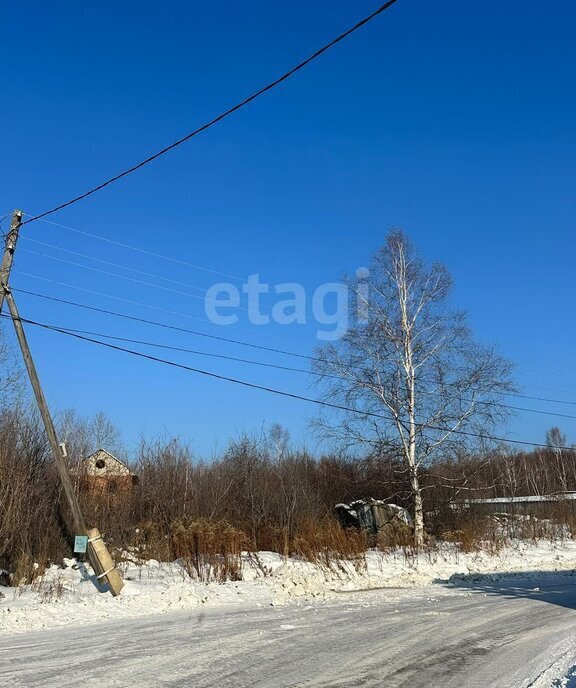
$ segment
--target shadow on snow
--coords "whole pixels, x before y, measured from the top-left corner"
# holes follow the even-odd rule
[[[456,574],[447,581],[435,581],[453,589],[466,590],[490,596],[499,596],[508,599],[522,599],[553,604],[572,609],[576,609],[576,570],[570,570],[556,572],[533,570],[516,573],[504,574],[500,573],[488,574]]]

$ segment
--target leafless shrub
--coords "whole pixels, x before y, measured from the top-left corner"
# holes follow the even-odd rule
[[[37,598],[40,603],[51,603],[59,600],[63,597],[66,590],[65,581],[61,575],[57,575],[49,578],[42,576],[38,577],[32,584],[32,589],[36,594]]]
[[[36,562],[42,566],[54,556],[61,557],[68,553],[60,527],[61,519],[59,508],[59,490],[47,458],[46,447],[35,415],[24,410],[18,409],[0,414],[0,568],[4,568],[14,574],[12,580],[18,582],[23,578],[30,580],[35,574],[30,567]]]
[[[258,570],[263,577],[268,577],[272,575],[272,567],[264,564],[258,552],[248,552],[247,554],[250,562],[256,570]]]
[[[295,537],[292,546],[293,553],[309,561],[331,569],[340,569],[342,561],[351,561],[358,570],[364,569],[366,564],[365,557],[368,543],[366,534],[362,531],[352,530],[343,530],[334,519],[327,518],[319,522],[309,520],[302,524]]]
[[[38,564],[34,562],[32,558],[28,552],[21,552],[15,563],[14,571],[12,577],[12,582],[18,586],[23,586],[32,583],[37,577],[43,573],[43,567],[41,568]]]
[[[237,581],[242,579],[242,552],[247,543],[246,534],[224,522],[212,522],[201,520],[188,522],[180,521],[172,525],[171,532],[171,537],[175,554],[182,563],[191,578],[204,582],[214,582]]]
[[[413,543],[414,539],[413,535],[413,531],[411,527],[397,520],[393,520],[380,530],[376,538],[376,544],[379,549],[384,550],[392,550],[410,547]]]

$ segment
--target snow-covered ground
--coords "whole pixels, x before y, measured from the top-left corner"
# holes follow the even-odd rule
[[[262,552],[255,556],[244,555],[242,581],[219,584],[194,582],[178,562],[162,563],[153,560],[141,563],[123,563],[122,568],[126,585],[120,597],[116,598],[98,592],[92,581],[91,572],[74,560],[66,560],[61,568],[54,566],[32,584],[18,588],[0,588],[0,636],[76,623],[89,624],[111,618],[122,619],[202,607],[282,605],[296,598],[329,598],[341,592],[379,588],[407,588],[426,585],[439,581],[473,580],[488,576],[494,580],[503,573],[526,572],[539,579],[547,572],[576,570],[576,542],[572,540],[561,542],[541,542],[537,544],[518,541],[494,556],[484,552],[463,554],[453,545],[445,544],[416,558],[399,551],[392,553],[369,551],[364,565],[341,561],[328,568],[297,559],[285,559],[278,554]]]
[[[576,649],[576,589],[574,577],[567,573],[549,573],[544,576],[498,576],[461,582],[341,593],[318,599],[299,597],[282,606],[236,604],[232,606],[195,608],[139,618],[109,620],[87,626],[79,619],[67,625],[43,631],[0,637],[0,686],[10,688],[58,688],[67,685],[132,688],[180,687],[185,688],[244,688],[349,688],[353,686],[402,688],[544,688],[568,686]]]

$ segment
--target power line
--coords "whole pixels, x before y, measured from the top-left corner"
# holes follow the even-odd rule
[[[92,295],[101,297],[157,311],[171,315],[199,321],[203,323],[207,322],[207,318],[196,316],[191,314],[173,310],[143,302],[137,301],[114,295],[94,290],[89,289],[73,284],[56,280],[32,273],[18,270],[12,270],[12,274],[16,274],[50,283],[57,286],[75,290]],[[288,338],[270,334],[261,333],[261,336],[272,339],[284,341],[295,341]],[[249,329],[234,325],[235,329],[249,332]]]
[[[314,362],[319,360],[317,357],[285,350],[254,344],[241,340],[224,337],[148,319],[119,312],[88,305],[19,288],[12,288],[14,292],[23,293],[35,297],[99,313],[155,326],[162,328],[242,346],[293,357]],[[542,402],[576,406],[576,401],[554,399],[509,392],[501,392],[502,396],[510,397]],[[480,402],[486,404],[500,406],[514,410],[553,415],[560,417],[573,418],[573,416],[514,406],[497,402]],[[127,301],[139,305],[146,305],[135,302]],[[171,310],[166,312],[174,314]],[[88,292],[97,294],[99,292]]]
[[[162,312],[171,315],[205,322],[205,318],[153,305],[98,291],[89,289],[65,282],[60,281],[19,270],[12,270],[12,274],[17,274],[25,277],[29,277],[58,286],[76,290],[84,293],[109,299]],[[35,295],[32,291],[30,293]]]
[[[4,221],[5,220],[9,217],[10,213],[8,212],[9,213],[5,213],[0,216],[0,229],[1,231],[1,226]]]
[[[223,381],[289,398],[294,399],[337,410],[390,421],[395,421],[395,417],[362,410],[285,391],[208,371],[154,356],[82,335],[24,318],[20,318],[21,322],[36,326],[85,341],[134,356]],[[507,438],[474,432],[443,427],[425,423],[416,423],[417,428],[459,435],[485,440],[550,449],[572,449],[568,448],[551,446],[545,444]]]
[[[340,375],[320,373],[314,370],[299,368],[227,355],[193,349],[144,340],[117,336],[88,330],[84,330],[43,323],[47,327],[51,327],[64,332],[86,335],[127,343],[135,344],[218,359],[259,366],[288,372],[292,372],[346,381],[350,379]],[[453,398],[464,402],[510,409],[515,411],[526,412],[567,419],[576,420],[576,416],[554,412],[516,406],[499,402],[482,400],[476,400],[460,397]],[[430,396],[441,396],[440,394],[424,389],[421,393]],[[315,361],[320,360],[311,356],[311,360]]]
[[[251,343],[240,340],[215,335],[200,331],[169,324],[119,312],[79,303],[74,301],[54,297],[24,289],[12,287],[12,291],[25,294],[39,298],[96,312],[133,321],[147,324],[167,329],[197,336],[265,351],[273,353],[277,353],[307,360],[314,360],[314,357],[293,352]],[[129,301],[120,297],[113,297],[136,305],[147,305]],[[176,312],[158,308],[174,315],[180,315]],[[88,292],[93,294],[104,295],[97,292]]]
[[[81,252],[76,251],[57,245],[31,238],[24,235],[21,239],[27,242],[29,242],[69,254],[75,256],[128,271],[155,279],[165,281],[169,283],[190,288],[194,290],[206,293],[205,289],[192,284],[153,273],[130,267],[126,265]],[[52,255],[47,257],[53,258]]]
[[[219,300],[214,297],[209,297],[207,290],[185,283],[181,283],[189,288],[198,290],[204,295],[202,296],[171,287],[169,287],[158,284],[151,285],[150,281],[144,281],[139,279],[98,268],[44,253],[32,249],[22,248],[23,251],[45,258],[55,261],[78,267],[84,270],[88,270],[141,285],[149,289],[153,286],[154,290],[158,289],[185,296],[204,302],[216,302]],[[131,270],[136,273],[149,276],[154,279],[167,279],[172,282],[173,281],[154,274],[138,270],[112,263],[109,263],[122,269]],[[238,304],[236,308],[250,313],[254,311],[248,307]],[[90,259],[106,263],[109,261],[104,261],[97,258],[92,258],[89,256],[84,256]]]
[[[290,372],[315,375],[320,375],[320,373],[310,370],[277,364],[210,352],[143,340],[124,337],[86,330],[54,325],[54,324],[42,323],[42,327],[52,328],[62,332],[79,334],[128,343],[136,344],[178,352],[248,364]],[[0,316],[4,318],[11,318],[6,314]],[[346,378],[337,376],[327,376],[342,379]]]
[[[98,268],[44,253],[32,249],[22,248],[23,251],[45,258],[77,267],[109,276],[133,282],[151,288],[151,281],[145,281],[99,268]],[[187,296],[195,299],[204,300],[204,296],[189,293],[182,290],[155,284],[153,289],[160,289]],[[141,273],[146,274],[155,279],[162,279],[161,277],[152,275],[151,273]],[[197,287],[190,287],[199,290],[205,294],[207,291]],[[129,270],[132,268],[123,268]],[[136,269],[135,272],[141,272]],[[121,268],[124,266],[117,266]]]
[[[81,235],[100,240],[109,244],[135,251],[148,256],[161,259],[172,263],[177,264],[193,269],[206,272],[235,280],[243,281],[245,279],[239,276],[196,264],[142,248],[123,242],[83,230],[44,219],[39,217],[34,219],[41,219],[41,221],[56,227],[64,229]],[[26,217],[27,213],[22,214]]]
[[[257,366],[272,369],[346,381],[351,379],[340,375],[320,373],[314,370],[299,368],[228,355],[220,354],[144,340],[117,336],[88,330],[84,330],[44,323],[42,325],[62,332],[79,334],[126,343],[135,344],[167,350]],[[453,396],[456,400],[480,405],[504,408],[512,410],[562,418],[576,421],[576,416],[567,414],[515,406],[499,402]],[[430,390],[423,390],[419,393],[429,396],[442,396],[441,394]],[[320,360],[312,357],[313,361]]]
[[[155,289],[161,289],[175,293],[185,295],[200,300],[206,300],[207,290],[192,284],[134,268],[118,263],[99,258],[85,253],[74,251],[54,244],[23,236],[22,239],[31,242],[70,254],[122,269],[154,279],[164,281],[196,290],[206,295],[201,297],[174,289],[170,289],[157,284],[153,285]],[[99,270],[93,267],[87,266],[50,255],[34,251],[30,249],[22,249],[24,250],[49,259],[65,263],[118,278],[149,286],[149,282],[144,282],[103,270]],[[576,405],[576,402],[548,399],[540,397],[523,395],[515,395],[520,398],[524,398],[543,402],[558,403],[572,405]],[[74,285],[64,285],[66,286],[108,298],[117,298],[106,294],[90,291]],[[241,280],[244,278],[237,277],[206,268],[198,268],[236,279]],[[526,409],[519,407],[507,406],[515,410],[526,411],[537,413],[547,413],[533,409]],[[130,303],[160,310],[164,310],[147,304],[143,304],[122,299]],[[242,310],[247,312],[251,312],[250,308],[240,305],[236,306]],[[36,275],[27,274],[29,276],[47,281],[53,281]],[[85,233],[90,235],[108,242],[107,238]],[[194,317],[187,314],[178,314],[184,317]],[[560,417],[572,418],[562,414],[556,414]],[[138,251],[148,252],[142,249],[131,247]],[[58,224],[45,220],[41,221],[53,224]],[[71,230],[83,233],[82,230]],[[273,337],[276,339],[287,339],[285,338]],[[151,254],[160,257],[164,257],[157,254]],[[173,259],[166,257],[167,261]],[[493,405],[501,405],[495,402]],[[538,368],[542,371],[547,369]],[[201,318],[194,318],[201,320]]]
[[[23,236],[21,239],[69,254],[115,267],[158,280],[185,287],[207,294],[207,290],[192,284],[128,266],[120,263],[99,258],[92,255],[72,250],[53,244],[29,237]],[[102,236],[43,219],[43,222],[107,242],[137,251],[158,258],[177,263],[196,269],[201,270],[243,282],[244,278],[203,266],[196,265],[110,239]],[[124,276],[87,266],[50,255],[44,254],[27,249],[23,249],[49,259],[67,263],[81,268],[99,272],[121,279],[149,285],[138,280],[134,280]],[[576,405],[576,402],[569,402],[558,400],[551,400],[539,397],[522,395],[517,396],[538,401]],[[200,297],[176,290],[170,290],[155,283],[154,287],[199,299]],[[116,298],[112,296],[83,289],[89,293],[97,294],[107,298]],[[540,411],[532,409],[524,409],[517,407],[509,407],[518,410],[526,410],[537,413]],[[36,275],[27,274],[29,276],[47,281],[53,281]],[[250,308],[238,305],[239,309],[250,312]],[[545,370],[557,372],[549,368],[540,367],[535,370]],[[146,304],[132,303],[151,308],[157,308]],[[64,285],[76,289],[81,289],[80,287],[73,285]],[[185,317],[194,317],[187,314],[179,314]],[[272,337],[276,339],[287,339],[284,337]],[[559,417],[563,417],[560,413]]]
[[[75,197],[25,221],[21,224],[26,224],[50,215],[91,195],[139,169],[211,127],[288,79],[331,48],[368,23],[394,4],[397,0],[388,0],[372,13],[316,51],[306,59],[273,81],[208,122],[138,163],[114,176],[80,195]]]

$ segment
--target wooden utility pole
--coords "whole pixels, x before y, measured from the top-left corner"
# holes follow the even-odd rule
[[[61,447],[58,441],[52,418],[47,405],[16,304],[8,285],[9,276],[22,215],[21,211],[14,211],[10,232],[7,237],[5,250],[0,270],[0,312],[5,298],[8,305],[29,378],[32,386],[66,499],[69,505],[76,533],[88,536],[88,556],[99,583],[108,583],[111,593],[115,596],[119,594],[123,586],[122,578],[105,546],[98,529],[88,530],[86,526]]]
[[[58,441],[55,429],[40,383],[17,307],[13,297],[8,287],[4,286],[4,293],[12,319],[25,364],[43,422],[66,498],[69,504],[76,533],[86,534],[87,529],[73,486],[63,453]]]
[[[13,261],[13,258],[17,242],[23,214],[21,210],[15,210],[12,217],[10,229],[6,238],[5,248],[0,269],[0,285],[8,285],[10,273]],[[1,314],[5,296],[3,287],[0,291],[0,314]]]

